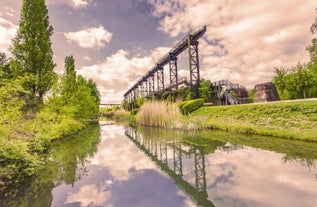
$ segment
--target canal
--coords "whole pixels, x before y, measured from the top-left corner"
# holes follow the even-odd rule
[[[240,206],[282,207],[300,206],[311,207],[316,206],[317,188],[317,143],[300,142],[270,137],[252,136],[228,133],[223,131],[211,131],[191,132],[173,131],[151,128],[133,128],[107,124],[91,126],[74,137],[56,141],[50,153],[43,157],[46,166],[37,177],[30,179],[25,185],[7,192],[7,199],[1,201],[0,206],[43,206],[66,207],[96,206],[109,207],[159,207],[163,206],[180,207],[209,206],[223,207]]]

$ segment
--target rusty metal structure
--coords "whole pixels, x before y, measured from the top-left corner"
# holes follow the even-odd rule
[[[188,84],[193,92],[197,90],[197,87],[200,81],[200,71],[199,64],[198,43],[199,45],[198,39],[203,36],[206,31],[206,26],[197,31],[193,33],[188,35],[181,41],[170,50],[163,58],[159,60],[157,64],[153,67],[131,87],[124,95],[124,101],[128,103],[133,103],[137,99],[141,97],[148,97],[156,95],[161,93],[167,90],[173,91],[177,90],[179,85],[184,83],[186,81],[183,79],[179,79],[178,75],[177,58],[182,52],[188,49],[190,79]],[[164,72],[164,68],[165,64],[169,66],[169,84],[165,84]]]

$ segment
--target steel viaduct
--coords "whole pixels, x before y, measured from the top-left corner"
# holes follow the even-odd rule
[[[193,33],[188,35],[181,41],[177,44],[154,66],[142,77],[124,94],[124,101],[127,103],[133,103],[137,99],[141,97],[149,97],[163,92],[169,90],[177,90],[179,85],[185,83],[189,84],[192,92],[196,91],[197,87],[200,82],[200,70],[199,66],[198,39],[203,36],[206,31],[206,26],[197,31]],[[188,47],[189,66],[190,78],[189,82],[184,79],[180,80],[178,76],[177,58],[181,53],[187,49]],[[165,85],[164,72],[164,66],[169,64],[169,85]]]

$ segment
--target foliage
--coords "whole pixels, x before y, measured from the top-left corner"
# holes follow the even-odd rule
[[[140,108],[145,102],[145,98],[143,97],[136,99],[135,106],[135,108]]]
[[[0,86],[4,84],[2,83],[7,80],[12,78],[12,73],[9,66],[9,61],[6,56],[5,53],[0,52],[0,79],[1,83],[0,81]]]
[[[36,157],[37,160],[40,160],[40,164],[45,163],[42,167],[35,166],[36,170],[36,176],[31,177],[29,180],[22,185],[18,183],[16,184],[4,186],[5,190],[0,196],[0,206],[51,206],[52,198],[52,194],[51,192],[53,188],[63,183],[72,184],[87,174],[87,170],[86,165],[84,165],[89,158],[93,156],[97,149],[100,135],[100,129],[99,125],[89,125],[87,128],[79,132],[64,139],[56,140],[54,143],[54,148],[47,152],[47,154]],[[17,152],[21,154],[25,148],[21,146],[21,151]],[[28,157],[23,156],[24,160]],[[40,199],[33,199],[35,198],[42,198]]]
[[[298,64],[291,69],[287,70],[283,68],[275,68],[275,75],[273,79],[273,83],[275,84],[280,95],[281,99],[294,99],[307,98],[316,97],[317,95],[315,92],[317,89],[317,73],[314,73],[307,65],[303,64]]]
[[[21,17],[17,34],[13,41],[13,47],[12,52],[14,59],[11,64],[14,71],[15,76],[23,77],[23,85],[26,90],[32,94],[32,98],[38,97],[41,101],[47,90],[48,92],[56,79],[56,73],[53,71],[54,65],[52,58],[53,55],[51,47],[50,37],[52,34],[53,28],[49,24],[48,11],[44,0],[23,0],[22,4]]]
[[[18,127],[20,123],[20,121],[23,115],[22,110],[26,104],[26,102],[23,98],[24,91],[21,85],[21,81],[19,80],[15,80],[13,81],[4,83],[3,81],[1,85],[0,86],[0,129],[1,127],[0,133],[0,137],[7,138],[5,139],[10,139],[14,138],[14,133],[16,137],[18,135],[15,132]]]
[[[249,96],[248,103],[253,103],[254,96],[256,92],[256,90],[254,89],[250,89],[252,90],[249,90],[248,94],[249,92]]]
[[[139,109],[134,109],[130,111],[131,115],[136,115],[139,111]]]
[[[204,99],[206,103],[207,102],[210,102],[212,99],[212,92],[211,85],[212,85],[210,81],[208,80],[206,80],[202,79],[199,86],[199,92],[200,98]]]
[[[9,185],[21,182],[26,177],[30,176],[34,174],[36,170],[35,169],[40,163],[37,157],[28,153],[27,148],[23,142],[19,141],[14,141],[8,142],[0,138],[0,170],[0,192],[5,189]]]
[[[72,56],[66,57],[65,62],[65,74],[59,79],[53,70],[54,66],[52,59],[52,53],[50,39],[52,28],[48,22],[48,15],[44,0],[24,0],[19,28],[17,35],[13,40],[12,59],[8,60],[4,54],[0,52],[0,142],[1,146],[0,151],[0,192],[4,185],[21,182],[25,179],[37,172],[41,163],[38,159],[38,154],[47,152],[53,140],[70,135],[84,128],[89,120],[94,119],[99,115],[99,109],[100,95],[96,85],[92,80],[87,80],[81,76],[76,75],[74,60]]]
[[[186,102],[181,108],[182,112],[184,115],[188,115],[188,114],[193,112],[194,111],[202,107],[204,103],[204,99],[196,99],[194,100],[186,101]]]

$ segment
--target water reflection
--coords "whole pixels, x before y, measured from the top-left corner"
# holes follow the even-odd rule
[[[79,180],[72,186],[65,183],[55,187],[52,192],[54,198],[51,205],[55,207],[68,206],[92,206],[135,207],[149,206],[154,207],[168,206],[183,207],[191,207],[196,205],[174,184],[172,179],[162,173],[150,159],[142,152],[124,135],[124,128],[120,126],[111,125],[101,127],[100,143],[96,153],[86,162],[86,166],[89,172],[86,176]]]
[[[131,127],[127,127],[125,132],[127,137],[128,137],[135,143],[137,147],[141,150],[148,156],[166,173],[173,179],[178,186],[182,189],[196,201],[198,205],[207,206],[215,206],[208,198],[206,186],[206,180],[205,161],[204,148],[191,145],[184,145],[175,133],[163,137],[157,133],[153,133],[154,128],[150,131],[143,131],[143,135],[137,130]],[[183,178],[183,156],[185,160],[193,158],[194,162],[192,167],[194,168],[195,172],[195,183],[196,184],[192,185],[187,181]],[[207,147],[220,146],[224,144],[221,142],[217,142],[213,145]],[[148,135],[153,137],[142,136],[148,132]],[[226,146],[227,151],[230,147]],[[155,131],[158,132],[164,132],[162,131]]]
[[[126,136],[158,166],[187,194],[200,206],[295,206],[315,206],[315,199],[317,195],[316,167],[317,151],[317,144],[279,139],[271,137],[249,136],[225,133],[220,131],[192,133],[187,133],[141,128],[137,130],[132,128],[126,128]]]
[[[22,186],[14,186],[7,192],[5,192],[6,196],[1,194],[0,199],[0,206],[4,206],[8,207],[12,206],[16,207],[39,206],[39,207],[46,206],[50,206],[53,199],[52,190],[63,183],[69,184],[71,187],[76,182],[80,180],[87,175],[88,172],[85,164],[88,158],[95,154],[99,142],[100,134],[100,129],[99,125],[90,125],[84,130],[73,136],[54,142],[54,146],[48,155],[42,158],[45,163],[45,167],[38,172],[37,175],[32,178]]]
[[[316,167],[317,153],[317,143],[299,142],[269,137],[249,136],[228,133],[221,131],[205,131],[192,133],[148,128],[133,129],[115,125],[107,126],[93,126],[71,138],[57,141],[49,154],[43,159],[47,165],[40,173],[24,186],[19,186],[7,194],[13,196],[0,200],[0,206],[49,206],[60,207],[103,206],[107,207],[146,206],[156,207],[165,206],[182,207],[205,206],[238,206],[300,206],[311,207],[315,206],[317,193]]]

